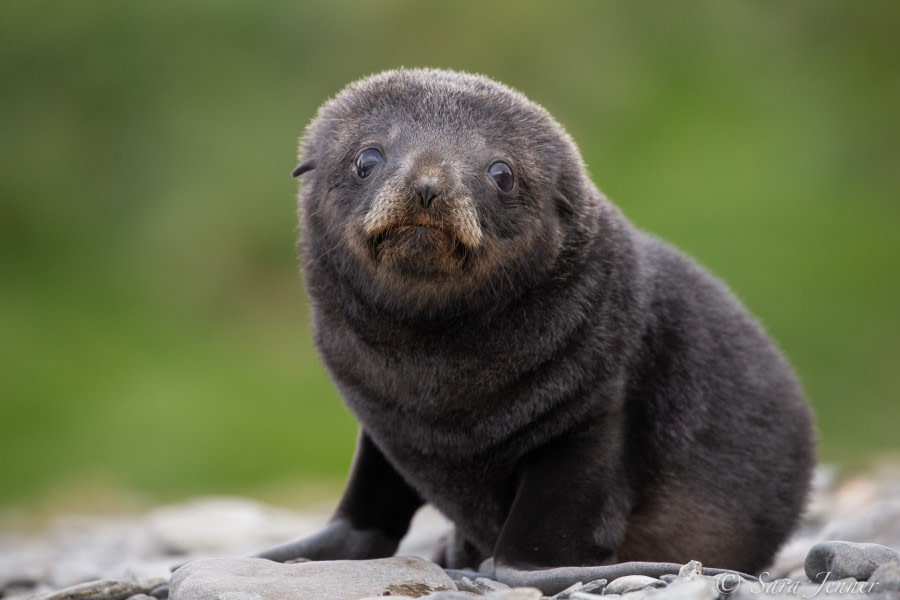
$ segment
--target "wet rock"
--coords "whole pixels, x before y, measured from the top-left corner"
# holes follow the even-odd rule
[[[422,559],[409,557],[392,558],[361,561],[323,561],[294,564],[282,564],[260,559],[211,559],[192,562],[176,571],[171,578],[169,598],[173,600],[251,600],[250,595],[256,595],[260,598],[278,598],[282,600],[356,600],[368,596],[423,596],[436,591],[455,591],[456,587],[438,566]]]
[[[640,590],[648,587],[652,587],[656,588],[665,586],[667,584],[659,579],[641,575],[629,575],[612,580],[606,587],[605,592],[612,594],[625,594]]]
[[[852,577],[858,580],[867,580],[880,565],[893,562],[900,562],[900,555],[890,548],[876,544],[863,544],[839,541],[830,541],[816,544],[808,554],[804,564],[806,575],[814,582],[818,583],[827,579],[834,580]]]

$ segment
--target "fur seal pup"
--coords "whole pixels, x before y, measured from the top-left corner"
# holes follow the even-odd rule
[[[814,459],[812,416],[788,363],[756,322],[722,283],[669,245],[633,227],[590,180],[573,141],[546,111],[508,87],[480,76],[437,70],[394,70],[354,82],[321,108],[302,139],[300,211],[303,269],[311,300],[315,341],[336,386],[361,425],[356,454],[344,496],[325,530],[259,554],[272,560],[373,558],[392,555],[418,507],[429,501],[455,523],[459,537],[439,557],[450,568],[473,567],[493,557],[495,576],[506,583],[535,585],[550,594],[576,581],[637,572],[659,576],[692,559],[712,567],[756,573],[768,564],[803,509]]]

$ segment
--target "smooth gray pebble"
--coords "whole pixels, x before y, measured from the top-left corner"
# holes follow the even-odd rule
[[[600,579],[596,580],[590,581],[583,585],[581,591],[587,593],[602,594],[603,590],[607,587],[608,583],[608,579]]]
[[[804,570],[811,581],[819,583],[826,579],[835,580],[852,577],[858,580],[867,580],[879,566],[893,562],[900,562],[900,555],[890,548],[878,544],[846,542],[842,541],[828,541],[814,545],[808,553],[804,563]]]
[[[606,586],[606,592],[617,594],[625,594],[651,587],[657,588],[667,586],[665,582],[659,579],[641,575],[629,575],[615,579]]]

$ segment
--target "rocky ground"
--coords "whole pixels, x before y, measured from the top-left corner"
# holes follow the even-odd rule
[[[900,479],[900,469],[882,469],[835,485],[831,470],[822,467],[817,474],[815,490],[803,524],[759,583],[699,575],[699,563],[687,563],[679,574],[653,578],[634,576],[580,583],[566,590],[545,590],[551,597],[534,588],[511,588],[488,578],[451,578],[425,558],[438,539],[449,531],[450,525],[433,510],[422,509],[396,558],[371,561],[341,561],[284,565],[254,559],[209,557],[238,557],[317,529],[327,518],[327,511],[296,513],[241,499],[213,498],[158,508],[138,517],[67,517],[58,519],[39,534],[0,533],[0,598],[39,598],[43,600],[153,600],[148,594],[160,595],[159,586],[169,583],[172,600],[257,600],[262,598],[352,600],[390,596],[396,599],[424,597],[433,600],[452,600],[479,597],[489,600],[539,600],[543,598],[587,600],[628,594],[629,600],[650,599],[783,598],[856,597],[900,599]],[[171,576],[170,567],[198,559]]]

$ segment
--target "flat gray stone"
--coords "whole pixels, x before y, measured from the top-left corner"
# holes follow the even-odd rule
[[[632,592],[649,587],[664,587],[666,583],[658,579],[641,575],[628,575],[614,580],[607,585],[605,591],[606,594],[623,594]]]
[[[804,564],[806,574],[812,582],[820,583],[827,578],[832,581],[849,577],[859,580],[867,580],[879,566],[893,562],[900,562],[900,555],[890,548],[878,544],[858,543],[839,541],[829,541],[817,544],[809,551]]]
[[[36,596],[33,600],[123,600],[136,595],[143,594],[164,583],[162,579],[141,582],[129,581],[101,580],[91,581],[41,595]]]
[[[294,564],[283,564],[255,558],[201,560],[192,562],[176,571],[170,581],[170,600],[256,600],[266,598],[277,598],[281,600],[356,600],[369,596],[405,596],[420,597],[436,591],[455,591],[456,587],[439,566],[423,559],[411,557],[391,557],[393,558],[359,561],[319,561]]]

